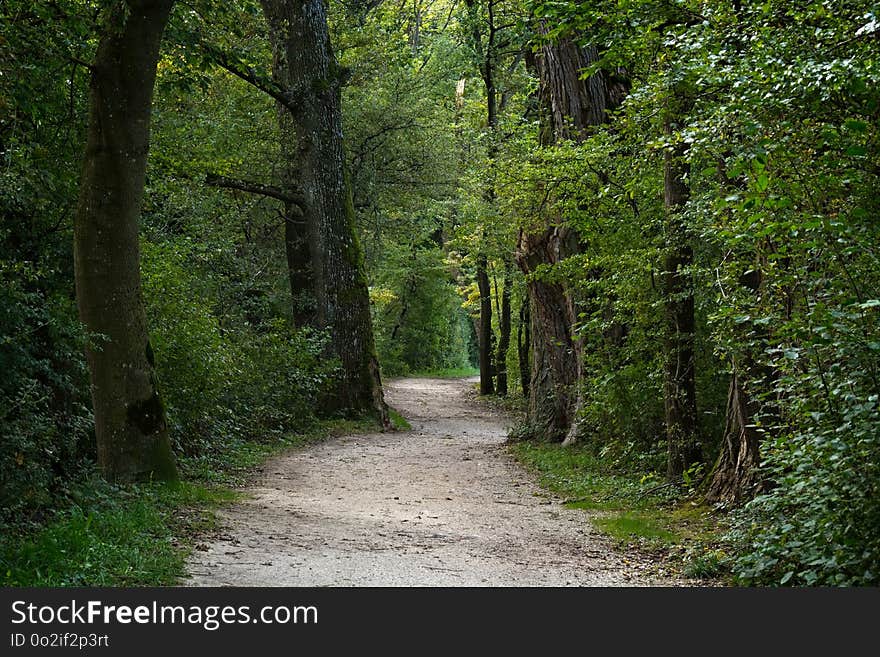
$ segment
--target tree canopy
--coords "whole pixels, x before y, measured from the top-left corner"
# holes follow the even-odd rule
[[[268,442],[327,417],[366,414],[388,426],[380,378],[437,371],[480,372],[480,392],[513,399],[523,415],[510,440],[563,442],[591,450],[607,469],[663,479],[681,498],[708,504],[729,519],[730,569],[746,584],[854,585],[880,582],[880,257],[880,23],[876,6],[852,0],[617,1],[467,0],[200,0],[184,3],[137,0],[5,0],[0,6],[0,317],[0,524],[37,524],[97,467],[117,481],[166,476],[198,477],[245,441]]]

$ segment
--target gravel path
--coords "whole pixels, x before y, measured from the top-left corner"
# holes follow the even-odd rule
[[[622,586],[679,584],[660,575],[657,565],[642,556],[620,553],[591,528],[587,512],[565,509],[508,455],[503,445],[506,418],[476,401],[471,380],[401,379],[386,384],[386,400],[412,423],[412,431],[339,437],[268,461],[262,477],[245,500],[220,511],[221,531],[192,553],[186,585],[201,586]]]

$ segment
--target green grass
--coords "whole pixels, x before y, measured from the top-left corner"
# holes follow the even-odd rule
[[[271,456],[285,450],[303,446],[331,436],[377,430],[374,421],[335,420],[318,424],[308,431],[268,443],[240,442],[230,444],[210,457],[181,460],[180,464],[185,480],[175,484],[116,486],[106,483],[96,475],[85,477],[72,486],[69,493],[70,505],[37,526],[0,527],[0,586],[150,586],[173,585],[185,574],[185,560],[197,536],[215,527],[214,508],[240,498],[241,493],[233,488],[245,485],[255,468]]]
[[[515,456],[530,469],[537,473],[542,486],[568,500],[567,505],[573,508],[596,510],[614,510],[624,508],[645,508],[651,501],[639,496],[647,486],[643,486],[634,477],[609,473],[602,463],[592,452],[580,447],[563,447],[558,444],[539,443],[523,441],[511,444],[511,448]]]
[[[622,542],[627,542],[636,537],[650,541],[656,541],[661,544],[677,543],[680,537],[675,533],[664,527],[659,519],[651,515],[640,513],[625,512],[603,517],[597,517],[594,521],[595,525],[612,537]]]
[[[173,584],[183,571],[186,540],[180,535],[211,526],[212,516],[194,511],[183,513],[184,509],[198,508],[204,511],[235,498],[235,492],[188,483],[118,487],[93,480],[79,492],[79,502],[56,514],[50,521],[34,532],[22,534],[5,534],[0,544],[0,583],[6,586],[120,586]]]
[[[517,459],[539,476],[539,485],[564,498],[566,508],[593,510],[591,521],[597,528],[620,544],[655,552],[662,552],[672,557],[685,575],[693,577],[718,577],[724,574],[724,560],[719,537],[724,532],[719,520],[707,507],[687,501],[682,490],[662,485],[662,480],[655,476],[611,471],[608,465],[587,447],[522,441],[513,443],[509,447]]]
[[[400,431],[406,431],[412,429],[412,427],[405,417],[392,408],[389,407],[389,418],[394,429]]]

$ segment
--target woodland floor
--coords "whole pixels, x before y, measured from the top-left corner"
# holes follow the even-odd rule
[[[564,508],[561,500],[540,489],[533,477],[514,461],[504,446],[508,418],[476,400],[472,379],[407,379],[388,381],[385,394],[389,404],[407,418],[413,427],[410,431],[344,436],[270,459],[243,500],[219,511],[219,531],[198,543],[188,562],[187,586],[658,586],[686,584],[666,573],[663,565],[642,554],[622,552],[592,528],[587,511]]]

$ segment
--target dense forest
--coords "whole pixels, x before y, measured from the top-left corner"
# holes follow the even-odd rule
[[[522,415],[509,441],[587,451],[607,470],[627,474],[675,502],[704,503],[725,520],[725,566],[737,583],[766,585],[877,585],[880,581],[880,24],[877,6],[851,0],[595,0],[0,0],[0,528],[5,554],[23,551],[48,526],[108,497],[131,497],[145,481],[215,481],[233,456],[336,418],[359,418],[390,429],[394,419],[383,398],[382,378],[427,373],[479,374],[479,394],[507,399]],[[30,584],[4,561],[0,577],[11,583]]]

